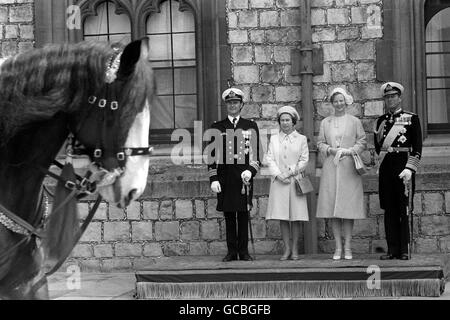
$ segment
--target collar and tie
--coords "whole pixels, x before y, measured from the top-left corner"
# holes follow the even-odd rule
[[[236,128],[237,123],[237,119],[238,120],[235,116],[232,121],[234,128]]]

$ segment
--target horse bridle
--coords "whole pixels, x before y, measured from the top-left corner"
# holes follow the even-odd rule
[[[114,48],[114,51],[107,63],[105,75],[105,84],[99,93],[90,96],[87,101],[90,108],[88,112],[85,112],[84,119],[71,129],[74,138],[69,140],[68,148],[67,152],[69,156],[76,155],[87,155],[91,160],[104,175],[100,184],[104,186],[114,183],[115,179],[123,173],[125,166],[127,157],[136,156],[151,156],[153,148],[149,146],[141,147],[130,147],[118,146],[117,140],[114,135],[109,135],[111,127],[120,130],[120,120],[117,115],[119,111],[119,100],[117,96],[122,85],[122,80],[117,78],[122,52],[119,48]],[[79,144],[77,137],[82,128],[84,121],[89,116],[94,116],[97,120],[97,140],[95,144],[95,148],[88,148]],[[106,155],[113,156],[117,160],[118,166],[109,171],[105,169],[104,161]],[[112,118],[112,125],[108,126]],[[93,172],[89,169],[88,174]]]
[[[112,140],[105,144],[103,140],[103,133],[101,133],[94,149],[86,148],[77,144],[76,137],[77,133],[81,130],[82,120],[79,124],[69,135],[66,152],[68,158],[70,159],[75,155],[87,155],[100,170],[106,175],[102,177],[102,181],[109,179],[105,184],[113,184],[116,178],[123,174],[127,157],[136,156],[151,156],[153,148],[149,146],[143,147],[119,147],[116,140]],[[93,110],[96,110],[98,127],[104,130],[108,128],[107,123],[107,112],[114,114],[119,108],[119,103],[116,96],[118,83],[117,78],[117,74],[120,64],[120,59],[122,54],[121,50],[114,48],[114,51],[107,63],[105,75],[105,86],[103,92],[99,96],[93,95],[88,98],[88,104],[94,107]],[[36,228],[0,204],[0,223],[12,232],[20,234],[25,237],[6,252],[8,255],[12,250],[35,237],[41,239],[45,236],[42,231],[44,221]],[[72,191],[63,204],[67,202],[79,193],[85,194],[94,193],[97,188],[97,180],[91,178],[95,175],[90,168],[83,178],[76,174],[77,181],[65,180],[59,176],[47,169],[38,167],[40,171],[60,181],[63,181],[66,188]],[[80,228],[72,247],[74,247],[81,237],[92,219],[103,198],[99,195]],[[47,277],[56,272],[71,252],[71,250],[56,263],[57,264],[31,287],[35,293],[45,282]],[[103,164],[104,156],[112,149],[118,163],[118,167],[114,169],[112,173],[105,170]],[[116,126],[120,127],[119,119],[116,115],[113,119]],[[44,196],[41,191],[41,199],[36,210],[41,210],[42,200]],[[62,164],[54,160],[53,164],[61,168]],[[93,112],[85,112],[85,119]],[[59,210],[55,210],[50,214],[54,214]],[[3,253],[0,257],[3,258]]]

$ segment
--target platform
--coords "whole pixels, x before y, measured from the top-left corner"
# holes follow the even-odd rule
[[[420,297],[438,297],[444,292],[445,280],[449,274],[450,260],[448,255],[414,255],[410,261],[395,260],[383,261],[378,259],[379,255],[359,255],[352,260],[333,261],[328,254],[322,255],[304,255],[295,261],[279,261],[279,256],[257,256],[255,261],[234,261],[225,263],[221,261],[221,257],[212,256],[206,257],[174,257],[156,260],[154,264],[136,272],[136,298],[141,299],[283,299],[328,298],[383,297],[415,296]]]

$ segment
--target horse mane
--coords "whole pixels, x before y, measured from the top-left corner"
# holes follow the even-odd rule
[[[106,65],[114,50],[109,43],[87,42],[82,42],[75,44],[53,44],[40,49],[35,49],[7,59],[0,67],[0,146],[5,144],[27,124],[48,119],[60,111],[70,113],[75,111],[86,102],[89,96],[98,92],[101,87],[105,85],[105,77]],[[153,74],[150,67],[145,65],[145,61],[140,60],[130,74],[124,95],[128,100],[123,102],[132,106],[121,115],[121,121],[131,121],[139,110],[143,108],[145,98],[153,96]],[[126,130],[130,127],[125,125]]]

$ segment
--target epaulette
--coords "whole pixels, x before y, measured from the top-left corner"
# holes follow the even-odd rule
[[[413,115],[417,115],[417,114],[410,111],[403,110],[405,111],[402,112],[408,114]]]

